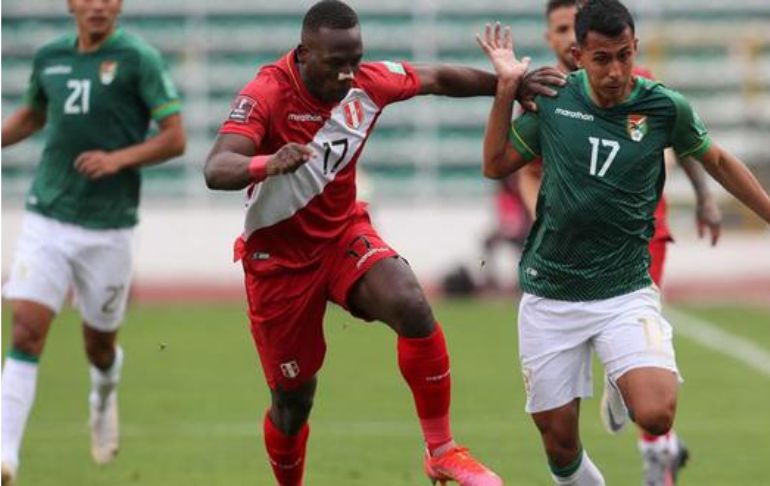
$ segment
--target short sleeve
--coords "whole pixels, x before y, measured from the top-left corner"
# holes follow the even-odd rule
[[[539,135],[540,128],[539,117],[536,113],[528,112],[513,121],[509,135],[509,139],[513,147],[525,160],[530,161],[540,156],[540,139]]]
[[[254,141],[255,145],[259,145],[267,132],[269,127],[269,108],[267,104],[268,94],[271,90],[270,80],[260,74],[243,88],[233,101],[227,118],[220,129],[221,134],[229,133],[242,135]]]
[[[380,61],[362,64],[358,75],[364,88],[367,92],[381,108],[387,105],[414,97],[420,89],[420,80],[414,68],[409,64],[405,62]]]
[[[680,93],[673,91],[669,91],[669,95],[675,105],[676,115],[670,141],[676,153],[680,157],[684,157],[691,156],[697,158],[701,156],[710,148],[711,142],[707,129],[705,125],[686,99]]]
[[[181,104],[175,86],[159,52],[152,48],[148,47],[141,51],[140,70],[140,94],[143,101],[150,111],[153,120],[158,121],[181,111]]]
[[[36,55],[26,92],[24,98],[24,103],[28,106],[36,111],[45,111],[47,104],[47,97],[40,81],[40,63],[38,57]]]

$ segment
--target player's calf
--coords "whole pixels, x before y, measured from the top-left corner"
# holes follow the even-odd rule
[[[582,449],[579,438],[578,429],[578,401],[576,400],[564,406],[543,412],[534,413],[532,417],[541,435],[546,453],[550,463],[553,467],[562,468],[571,464],[580,456]]]
[[[117,355],[116,348],[117,331],[113,331],[105,332],[96,330],[84,323],[83,329],[84,343],[87,356],[90,363],[96,368],[103,371],[109,370],[113,366]]]

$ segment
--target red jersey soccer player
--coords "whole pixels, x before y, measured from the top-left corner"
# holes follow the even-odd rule
[[[661,437],[648,435],[640,431],[641,436],[639,447],[644,460],[645,486],[664,486],[675,482],[678,468],[684,465],[687,458],[687,451],[673,432]],[[549,0],[546,12],[548,26],[546,39],[557,58],[557,68],[565,74],[578,69],[572,50],[576,44],[574,22],[578,7],[578,0]],[[697,162],[688,159],[678,161],[692,182],[698,201],[696,218],[700,236],[708,227],[712,237],[712,244],[716,244],[720,234],[721,214],[705,183],[703,170]],[[655,212],[655,231],[649,245],[650,257],[650,275],[656,285],[661,286],[667,246],[672,240],[667,218],[667,204],[663,194]],[[529,163],[520,172],[520,191],[530,214],[534,219],[543,162]],[[618,425],[609,416],[608,396],[606,392],[601,400],[602,420],[609,431],[616,432]],[[653,79],[652,72],[638,65],[633,72],[635,76]],[[666,154],[667,165],[671,154]]]
[[[301,485],[309,427],[307,423],[325,350],[322,322],[327,301],[332,300],[360,318],[383,321],[398,334],[398,366],[412,392],[426,444],[425,471],[434,482],[456,481],[463,485],[500,485],[501,479],[454,443],[449,420],[450,388],[449,362],[443,334],[409,266],[382,240],[370,222],[365,205],[356,201],[356,162],[384,106],[422,94],[458,96],[493,95],[497,79],[491,74],[470,68],[443,66],[416,66],[393,62],[361,63],[363,52],[358,16],[348,5],[335,0],[325,0],[314,5],[304,17],[301,44],[274,64],[264,67],[238,96],[207,161],[204,174],[209,188],[235,190],[248,187],[244,231],[235,251],[243,263],[251,329],[272,396],[272,404],[264,419],[264,439],[277,482],[282,485]]]

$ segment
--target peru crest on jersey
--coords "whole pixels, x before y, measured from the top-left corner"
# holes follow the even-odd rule
[[[354,99],[346,103],[343,108],[346,124],[353,129],[358,129],[364,121],[364,111],[361,102],[358,98],[354,98]]]

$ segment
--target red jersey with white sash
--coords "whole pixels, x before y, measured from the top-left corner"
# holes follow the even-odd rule
[[[406,63],[384,62],[362,63],[345,98],[337,103],[324,103],[316,99],[303,84],[297,66],[295,52],[291,51],[277,62],[262,68],[254,79],[244,87],[234,102],[229,116],[219,133],[239,134],[251,138],[257,145],[259,154],[272,154],[289,142],[309,145],[315,155],[294,173],[270,177],[248,188],[245,206],[245,225],[241,236],[240,257],[245,252],[263,263],[264,270],[275,268],[301,268],[311,265],[319,260],[327,244],[336,240],[354,217],[366,213],[366,204],[356,201],[356,165],[367,139],[384,107],[392,103],[410,98],[418,93],[420,82],[414,69]]]

